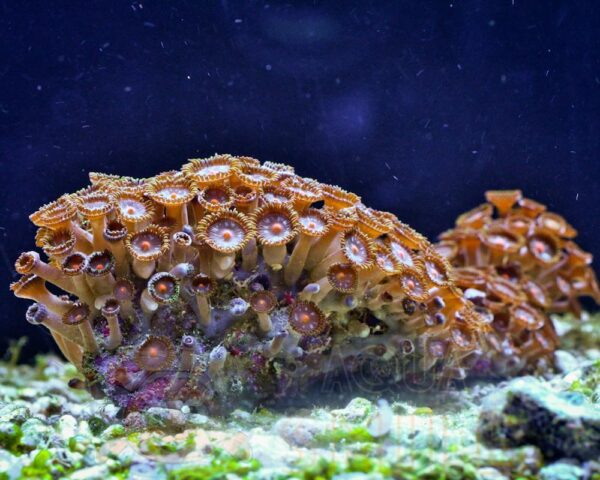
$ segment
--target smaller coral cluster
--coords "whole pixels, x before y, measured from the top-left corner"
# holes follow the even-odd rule
[[[211,410],[271,399],[291,398],[317,380],[360,372],[367,388],[393,385],[408,377],[464,378],[473,358],[481,353],[480,336],[490,328],[453,282],[450,266],[425,238],[390,214],[366,207],[357,196],[338,187],[296,175],[290,166],[221,154],[210,158],[192,160],[181,169],[142,179],[91,173],[91,185],[43,206],[29,218],[39,227],[35,242],[50,258],[47,263],[34,251],[22,253],[14,267],[23,276],[10,287],[17,296],[36,301],[27,312],[27,321],[47,327],[65,356],[86,374],[86,386],[96,394],[106,394],[129,411],[170,402],[193,403]],[[68,293],[57,296],[46,287],[48,283]]]
[[[573,240],[578,232],[560,215],[547,211],[546,206],[524,197],[519,190],[506,191],[487,191],[486,196],[487,202],[457,218],[456,227],[441,234],[435,249],[452,263],[456,282],[481,316],[488,319],[491,331],[485,335],[488,349],[477,364],[483,373],[488,373],[491,369],[502,374],[513,374],[534,365],[541,359],[549,359],[559,342],[550,314],[568,312],[580,315],[582,310],[579,298],[587,295],[600,303],[600,290],[595,274],[591,267],[592,255],[582,250]]]

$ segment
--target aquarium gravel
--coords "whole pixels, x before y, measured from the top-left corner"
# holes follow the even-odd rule
[[[68,388],[67,381],[77,374],[75,367],[52,356],[38,356],[34,365],[20,365],[17,361],[20,344],[15,341],[0,369],[0,479],[72,479],[374,479],[394,478],[403,479],[598,479],[600,467],[593,449],[598,447],[598,420],[600,416],[600,341],[597,328],[591,328],[584,351],[560,350],[556,354],[562,358],[561,371],[500,382],[479,380],[442,392],[409,392],[377,395],[357,392],[321,396],[321,403],[309,408],[235,410],[225,416],[207,416],[192,412],[188,406],[174,409],[156,407],[121,418],[118,408],[106,399],[93,399],[87,391]],[[585,318],[583,322],[564,317],[554,321],[574,338],[600,322],[600,316]],[[538,414],[543,409],[565,417],[560,422]],[[574,441],[592,440],[587,448],[573,452]],[[515,410],[515,398],[528,398],[528,407]],[[377,427],[383,416],[388,428]]]

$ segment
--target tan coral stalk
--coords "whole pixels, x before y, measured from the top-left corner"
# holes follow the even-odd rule
[[[123,318],[134,318],[134,312],[132,300],[135,294],[135,286],[131,280],[124,278],[117,278],[113,288],[113,297],[120,303],[120,311]]]
[[[149,292],[147,288],[144,289],[140,298],[140,306],[145,316],[146,321],[143,327],[145,332],[150,326],[150,321],[152,317],[158,308],[159,307],[159,303],[155,301]]]
[[[170,238],[167,230],[156,225],[152,225],[136,233],[129,233],[126,238],[125,245],[129,254],[133,259],[132,263],[133,271],[141,278],[146,279],[150,277],[156,268],[156,261],[168,252],[170,244]]]
[[[270,317],[270,313],[277,307],[277,300],[273,293],[269,291],[264,290],[256,292],[250,297],[249,302],[250,306],[258,316],[260,332],[266,333],[270,332],[273,327]]]
[[[83,350],[81,346],[56,332],[50,331],[51,335],[55,341],[58,346],[61,352],[69,362],[71,362],[78,370],[82,370],[83,354]]]
[[[196,236],[200,241],[207,244],[214,251],[213,256],[213,261],[211,267],[211,274],[218,278],[222,278],[228,275],[234,266],[236,253],[245,247],[254,234],[253,225],[251,221],[243,214],[235,211],[222,211],[208,215],[201,221],[195,229]]]
[[[94,304],[94,294],[87,282],[84,273],[88,263],[88,257],[80,252],[75,252],[66,257],[61,265],[62,271],[65,275],[71,278],[76,296],[87,304]]]
[[[263,258],[268,265],[275,269],[281,269],[283,265],[287,252],[286,245],[295,237],[298,232],[299,226],[298,217],[295,211],[286,205],[278,203],[265,205],[256,211],[253,217],[256,228],[258,242],[262,245],[263,253]]]
[[[173,234],[172,238],[173,248],[171,262],[172,266],[173,265],[186,262],[192,259],[194,252],[191,246],[193,241],[193,239],[191,235],[183,231],[180,231]]]
[[[255,269],[257,265],[258,255],[258,248],[256,239],[252,237],[242,251],[242,269],[247,272],[251,272]]]
[[[31,299],[45,306],[52,312],[60,316],[71,308],[72,303],[64,300],[49,292],[46,287],[44,279],[33,274],[28,274],[21,277],[18,281],[11,284],[10,288],[17,297],[22,298]]]
[[[72,280],[63,273],[60,269],[53,265],[49,265],[41,260],[38,253],[34,251],[25,252],[20,255],[15,263],[15,268],[17,272],[23,275],[33,273],[63,290],[70,293],[76,293]]]
[[[285,341],[288,337],[287,332],[281,332],[274,336],[268,343],[264,351],[265,355],[272,358],[276,356],[282,349]]]
[[[130,271],[130,266],[124,241],[128,233],[126,227],[118,221],[109,221],[104,230],[103,235],[108,249],[112,254],[115,260],[115,272],[117,276],[122,277],[128,276]]]
[[[185,372],[191,372],[194,364],[194,356],[195,350],[197,343],[193,336],[188,335],[182,336],[181,346],[181,350],[180,371]]]
[[[221,373],[224,368],[228,355],[227,351],[221,344],[212,350],[209,355],[208,366],[208,372],[211,378],[215,378]]]
[[[60,316],[49,310],[45,305],[38,303],[33,303],[28,309],[26,313],[26,320],[33,325],[42,325],[52,332],[53,332],[63,337],[80,346],[84,346],[80,332],[77,329],[63,324]]]
[[[200,323],[205,327],[209,327],[211,320],[211,309],[209,301],[210,296],[214,293],[216,286],[214,280],[204,274],[198,274],[192,278],[190,282],[189,289],[190,293],[194,294],[196,298],[196,304],[200,321]]]
[[[78,327],[82,337],[84,350],[87,352],[96,354],[99,350],[91,324],[90,313],[91,313],[90,309],[86,304],[80,303],[76,303],[66,312],[62,315],[62,320],[65,325]]]
[[[196,188],[192,181],[179,172],[167,172],[156,177],[147,184],[145,189],[146,193],[153,201],[166,209],[166,214],[174,223],[174,228],[179,229],[184,225],[188,224],[188,219],[187,204],[196,196]]]
[[[340,242],[345,232],[349,231],[355,225],[358,219],[355,207],[339,210],[327,210],[329,221],[329,232],[322,237],[312,246],[305,263],[305,269],[310,271],[327,256],[330,249],[337,251]]]
[[[115,282],[112,272],[114,265],[114,258],[108,250],[101,252],[94,252],[88,257],[85,272],[86,278],[92,290],[96,296],[107,295],[111,295]]]
[[[109,336],[105,343],[106,350],[113,351],[121,345],[123,338],[119,323],[119,317],[120,307],[119,303],[116,299],[112,298],[106,301],[102,309],[102,314],[107,321],[109,329]]]
[[[108,248],[107,242],[104,237],[104,233],[107,217],[112,211],[114,207],[112,197],[106,193],[98,192],[93,192],[72,196],[78,207],[79,213],[88,220],[91,226],[93,239],[92,244],[95,250],[103,250]]]
[[[317,209],[308,209],[298,217],[300,232],[296,243],[285,268],[284,277],[286,285],[290,286],[296,283],[302,272],[312,244],[319,238],[323,237],[328,232],[327,216]]]

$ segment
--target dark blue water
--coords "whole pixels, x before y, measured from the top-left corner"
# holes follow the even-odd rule
[[[34,228],[26,216],[42,204],[85,185],[89,169],[142,177],[177,167],[188,158],[226,152],[293,164],[299,173],[358,192],[370,206],[391,211],[431,238],[452,224],[457,214],[479,203],[486,188],[518,188],[566,216],[580,230],[580,244],[600,257],[598,206],[600,202],[600,40],[600,4],[594,1],[453,0],[449,1],[320,2],[285,4],[240,1],[204,2],[109,1],[65,2],[6,1],[0,3],[0,151],[3,183],[0,190],[2,282],[0,351],[10,338],[26,334],[32,338],[28,353],[51,348],[52,339],[23,320],[27,302],[13,299],[7,289],[16,255],[33,247]]]

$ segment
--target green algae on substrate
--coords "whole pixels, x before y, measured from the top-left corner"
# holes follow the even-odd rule
[[[336,428],[319,433],[315,435],[314,444],[322,446],[326,446],[330,444],[370,443],[374,443],[378,440],[370,434],[366,427],[362,426],[354,426],[349,428]]]
[[[209,463],[204,465],[190,466],[186,466],[168,471],[168,480],[219,480],[228,478],[229,475],[236,475],[245,478],[252,472],[257,472],[262,466],[258,460],[250,457],[246,457],[242,455],[231,455],[217,449],[214,450]]]
[[[412,452],[407,456],[403,456],[396,461],[390,461],[386,459],[379,459],[364,455],[355,455],[348,457],[344,462],[321,458],[316,462],[306,461],[297,465],[296,467],[286,474],[275,476],[276,480],[330,480],[338,476],[346,474],[365,475],[372,475],[376,477],[393,478],[408,480],[474,480],[478,479],[476,467],[457,458],[450,458],[445,462],[437,461],[429,450],[419,452]]]
[[[194,433],[189,433],[184,441],[167,441],[162,438],[157,436],[153,436],[143,441],[140,446],[143,452],[147,452],[156,455],[167,455],[173,453],[184,453],[192,451],[196,445]]]
[[[17,454],[21,453],[20,443],[23,433],[19,425],[6,422],[8,423],[0,424],[0,448],[2,448],[13,454]]]
[[[568,391],[580,393],[593,402],[600,402],[598,391],[600,384],[600,360],[596,360],[592,365],[586,367],[586,374],[584,378],[574,380],[570,386]]]

